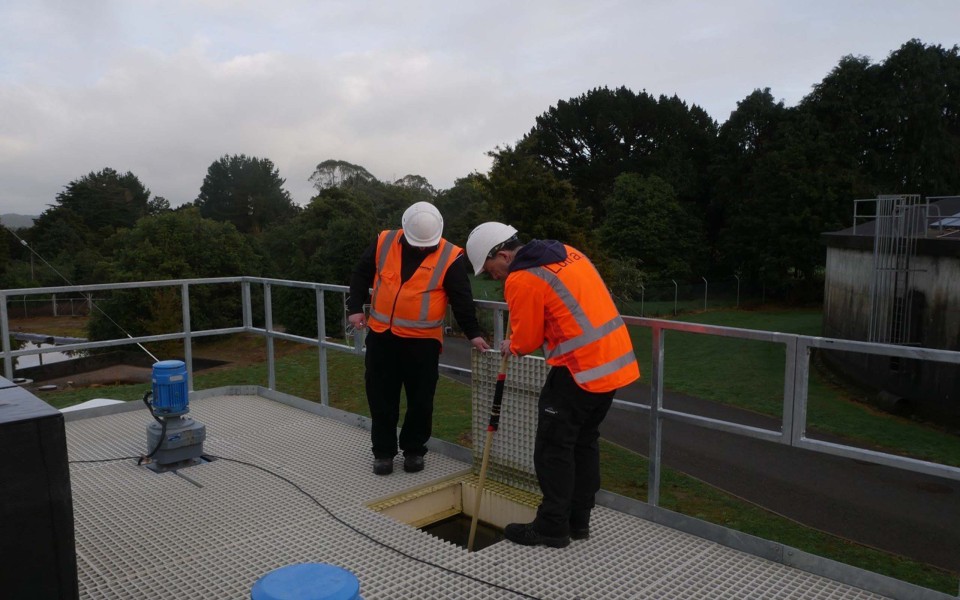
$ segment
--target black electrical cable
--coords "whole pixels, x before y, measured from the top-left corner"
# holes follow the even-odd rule
[[[72,460],[67,462],[70,464],[94,463],[109,462],[114,462],[122,460],[131,460],[135,459],[142,460],[143,456],[126,456],[128,457],[123,457],[103,459],[81,460]]]
[[[395,552],[409,559],[454,575],[460,576],[482,584],[515,594],[521,597],[533,600],[541,600],[540,598],[494,583],[431,562],[411,555],[380,541],[343,520],[326,507],[313,496],[297,484],[287,478],[264,467],[249,462],[207,454],[205,457],[237,463],[258,469],[282,480],[292,486],[307,497],[335,520],[356,533],[383,547]]]
[[[152,391],[148,390],[144,395],[142,399],[150,414],[161,426],[161,432],[156,445],[152,451],[145,456],[139,457],[137,465],[141,465],[144,460],[152,458],[159,450],[162,445],[165,438],[167,426],[167,421],[156,416],[148,399],[152,395]]]

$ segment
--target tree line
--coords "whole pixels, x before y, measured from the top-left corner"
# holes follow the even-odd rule
[[[848,227],[854,200],[890,193],[950,194],[960,192],[960,50],[910,40],[877,64],[856,55],[844,57],[795,107],[787,107],[767,89],[757,89],[741,100],[725,122],[719,125],[702,108],[678,98],[621,88],[597,88],[548,108],[519,141],[489,151],[492,163],[487,173],[467,173],[448,189],[436,190],[424,177],[412,174],[392,182],[381,181],[362,166],[331,159],[319,163],[309,178],[317,192],[303,208],[293,202],[276,167],[269,159],[228,154],[211,163],[195,200],[173,210],[163,197],[153,196],[135,175],[106,168],[69,182],[31,228],[18,234],[75,284],[232,275],[251,275],[345,284],[355,260],[381,229],[397,227],[402,210],[419,199],[435,203],[445,217],[445,237],[462,246],[472,226],[491,218],[511,223],[528,238],[555,238],[582,248],[595,259],[616,295],[630,299],[642,284],[736,275],[746,282],[763,282],[770,296],[790,300],[816,299],[821,292],[825,253],[819,234]],[[4,230],[5,243],[0,244],[0,284],[7,288],[65,284],[48,271],[30,280],[27,249]]]

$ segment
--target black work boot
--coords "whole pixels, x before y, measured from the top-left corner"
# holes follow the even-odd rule
[[[504,533],[505,538],[515,543],[528,546],[532,546],[543,545],[556,548],[563,548],[570,544],[570,536],[547,536],[537,532],[534,528],[533,523],[522,524],[518,523],[512,523],[505,526]]]
[[[424,457],[421,455],[405,455],[403,466],[405,472],[418,472],[424,470]]]
[[[584,540],[590,537],[589,525],[590,517],[590,510],[578,511],[572,513],[569,521],[570,537],[574,540]]]
[[[390,475],[393,471],[393,458],[375,458],[373,465],[373,472],[378,475]]]

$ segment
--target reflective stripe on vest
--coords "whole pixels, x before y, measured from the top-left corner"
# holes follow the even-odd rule
[[[582,307],[573,296],[568,287],[553,273],[542,267],[536,267],[526,271],[546,282],[561,300],[582,331],[580,335],[565,341],[550,350],[545,343],[542,351],[547,359],[556,358],[572,352],[600,339],[624,325],[621,317],[618,313],[614,318],[596,328],[591,324]],[[597,367],[589,371],[595,371],[601,367]]]
[[[423,328],[440,327],[443,323],[443,318],[436,321],[427,321],[430,299],[429,294],[423,294],[420,312],[418,316],[418,321],[395,320],[395,323],[399,325],[414,328]],[[452,243],[446,243],[437,261],[437,268],[435,268],[427,287],[428,291],[439,287],[441,277],[444,271],[443,268],[446,264],[454,247]]]
[[[391,247],[400,230],[390,230],[383,241],[377,260],[376,269],[378,274],[381,272],[386,262],[387,256]],[[389,323],[389,317],[378,313],[374,308],[377,304],[377,298],[379,290],[379,286],[375,286],[371,300],[370,316],[377,318],[385,323]]]
[[[614,373],[620,369],[627,366],[636,361],[636,358],[631,348],[631,351],[617,358],[599,366],[574,374],[575,381],[579,384],[585,384]]]

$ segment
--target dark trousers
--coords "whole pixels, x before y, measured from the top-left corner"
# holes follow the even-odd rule
[[[374,458],[391,458],[397,454],[398,448],[397,426],[399,420],[401,387],[405,390],[407,406],[399,439],[399,447],[407,455],[424,455],[427,451],[425,445],[431,436],[434,393],[437,386],[440,343],[433,339],[400,338],[389,331],[382,333],[370,331],[366,337],[365,380],[366,393],[372,421],[371,435]]]
[[[543,497],[534,522],[535,529],[545,535],[563,536],[568,534],[570,526],[581,528],[588,526],[590,513],[595,503],[595,494],[600,488],[599,444],[599,427],[611,406],[614,392],[591,393],[577,386],[569,369],[553,367],[549,372],[538,401],[538,422],[534,451],[534,465]]]

